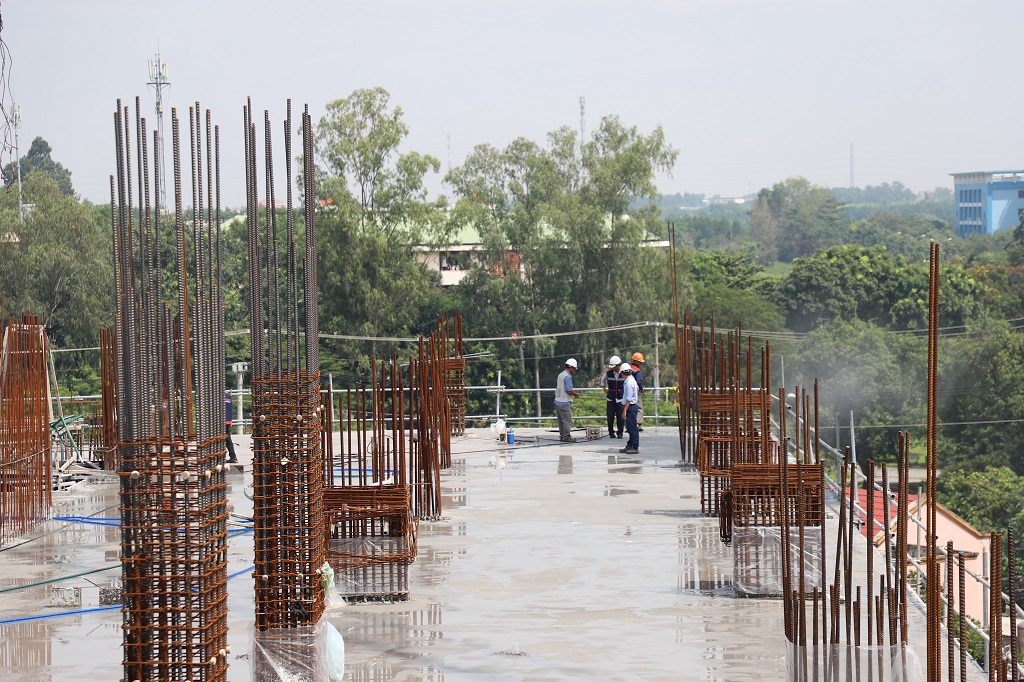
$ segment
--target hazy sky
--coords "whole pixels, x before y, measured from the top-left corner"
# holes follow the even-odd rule
[[[504,146],[519,135],[537,140],[562,125],[580,127],[580,96],[586,97],[586,128],[593,131],[602,116],[615,115],[646,133],[659,124],[680,154],[672,176],[659,178],[660,191],[743,195],[797,174],[826,187],[849,185],[852,142],[857,186],[900,180],[915,191],[951,185],[950,172],[1024,167],[1024,136],[1019,134],[1024,89],[1017,79],[1024,1],[856,0],[443,0],[283,1],[3,0],[1,36],[9,49],[5,107],[13,98],[22,109],[21,154],[37,135],[51,143],[53,157],[70,169],[76,191],[96,203],[107,203],[114,161],[112,116],[117,97],[131,104],[140,95],[152,129],[154,91],[147,86],[147,62],[158,50],[171,68],[165,103],[184,113],[197,99],[221,126],[224,205],[243,204],[241,111],[247,95],[279,125],[287,97],[299,111],[307,103],[317,121],[326,102],[349,95],[354,89],[383,86],[402,109],[411,131],[406,147],[458,165],[476,143]]]

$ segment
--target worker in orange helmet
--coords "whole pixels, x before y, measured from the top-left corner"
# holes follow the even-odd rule
[[[643,354],[639,352],[635,352],[631,357],[630,365],[632,370],[632,375],[637,383],[638,392],[637,409],[637,427],[639,432],[644,430],[642,426],[644,413],[642,402],[644,388],[642,367],[644,363],[644,358]]]

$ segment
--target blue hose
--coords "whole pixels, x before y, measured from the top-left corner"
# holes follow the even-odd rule
[[[0,626],[22,622],[65,616],[78,615],[95,612],[106,611],[117,609],[121,609],[123,605],[112,605],[68,611],[43,614],[6,619],[0,621]],[[255,567],[254,565],[231,574],[226,578],[229,580],[253,571]]]
[[[14,618],[10,619],[0,620],[0,625],[4,625],[61,616],[72,615],[78,615],[87,613],[117,609],[121,609],[122,605],[113,605],[111,606],[105,606],[69,611]]]

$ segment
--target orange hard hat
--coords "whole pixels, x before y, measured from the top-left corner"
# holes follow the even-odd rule
[[[636,352],[632,355],[631,359],[635,362],[640,363],[644,363],[644,358],[641,352]]]

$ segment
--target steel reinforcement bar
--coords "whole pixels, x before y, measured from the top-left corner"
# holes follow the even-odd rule
[[[177,109],[171,109],[175,203],[172,218],[159,203],[158,183],[161,167],[149,164],[146,124],[135,99],[135,155],[133,161],[129,110],[118,101],[114,119],[117,174],[111,176],[111,219],[115,268],[116,313],[112,339],[104,334],[104,356],[117,366],[114,378],[105,373],[104,404],[116,412],[117,457],[121,505],[124,664],[125,680],[226,680],[227,662],[227,525],[224,420],[224,335],[219,272],[219,170],[218,132],[212,132],[209,111],[204,124],[198,102],[189,112],[192,206],[191,216],[183,208],[181,136]],[[165,262],[162,255],[169,244],[174,262]],[[153,133],[152,146],[159,147],[158,132]],[[176,296],[176,307],[166,301]]]

